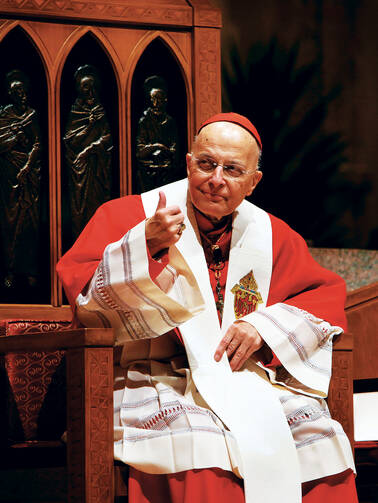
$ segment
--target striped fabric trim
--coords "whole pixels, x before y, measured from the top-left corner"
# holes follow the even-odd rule
[[[334,335],[334,328],[326,322],[316,317],[310,313],[301,309],[280,302],[280,306],[285,310],[295,315],[301,315],[301,317],[306,324],[313,332],[316,336],[318,341],[318,347],[327,351],[332,351],[332,345],[330,335]],[[329,329],[327,330],[324,325],[328,325]],[[318,327],[321,323],[322,328]]]
[[[115,301],[116,306],[115,308],[120,318],[123,325],[132,339],[139,339],[138,335],[147,333],[154,337],[159,335],[153,331],[144,318],[141,310],[132,308],[129,304],[115,292],[111,285],[110,274],[110,256],[109,251],[105,250],[104,257],[106,264],[105,270],[106,272],[106,279],[105,283],[108,290],[112,293],[112,297]],[[125,235],[124,239],[129,236],[129,232]],[[125,264],[125,257],[124,259],[123,258]]]
[[[338,434],[337,433],[334,428],[328,428],[330,429],[326,430],[321,433],[313,435],[300,442],[296,441],[295,444],[297,449],[313,444],[325,439],[329,439],[336,436]]]
[[[162,271],[161,283],[152,281],[149,272],[148,254],[146,247],[144,221],[130,230],[118,241],[110,244],[105,248],[102,260],[98,266],[86,293],[76,298],[78,319],[86,326],[112,326],[115,330],[117,344],[129,339],[155,338],[190,319],[204,309],[204,303],[197,283],[184,259],[178,251],[172,253],[172,264]],[[180,275],[176,272],[174,259],[180,268]],[[96,313],[101,311],[101,317]]]
[[[145,440],[149,438],[155,438],[158,436],[184,434],[192,432],[204,432],[222,435],[230,434],[211,410],[192,404],[183,403],[178,399],[170,400],[164,403],[161,403],[162,394],[166,393],[172,396],[172,390],[166,389],[159,389],[159,397],[155,396],[145,400],[140,400],[133,402],[122,403],[121,409],[140,409],[137,420],[130,421],[125,418],[123,420],[126,436],[123,438],[127,441],[137,442]],[[142,408],[153,404],[154,403],[161,404],[158,409],[147,415],[143,415]],[[175,422],[183,418],[188,417],[185,421],[188,426],[184,427],[174,426]],[[204,418],[209,424],[198,424],[195,416]]]
[[[92,290],[92,296],[95,301],[102,309],[106,310],[113,309],[117,309],[117,304],[114,299],[116,295],[109,283],[109,275],[107,274],[108,268],[106,265],[106,255],[107,251],[105,249],[104,255],[104,259],[100,263],[97,270],[97,274],[95,280],[94,288]]]
[[[139,310],[125,312],[123,311],[117,310],[117,313],[120,319],[122,324],[126,330],[129,334],[131,338],[136,339],[140,339],[139,335],[142,334],[144,335],[146,332],[151,333],[151,328],[147,327],[144,318]],[[153,333],[154,338],[159,335],[154,332]]]
[[[104,252],[104,256],[98,267],[95,286],[92,290],[93,300],[104,310],[110,310],[117,314],[123,326],[132,339],[139,339],[138,334],[151,333],[155,336],[159,335],[154,333],[144,319],[140,310],[131,308],[124,299],[119,296],[113,288],[110,279],[110,254],[108,246]],[[107,319],[107,327],[111,327],[111,322]],[[101,319],[105,320],[106,316],[101,313]]]
[[[177,323],[174,322],[169,315],[166,309],[165,309],[160,305],[153,301],[145,295],[141,291],[133,280],[131,261],[131,252],[129,244],[129,231],[124,237],[121,245],[121,249],[123,254],[123,259],[125,279],[128,285],[135,295],[142,299],[145,304],[149,305],[157,310],[164,321],[168,325],[173,328],[177,326]],[[149,332],[152,331],[150,327]]]
[[[303,364],[312,370],[323,374],[330,378],[332,372],[327,368],[321,367],[313,363],[306,350],[304,346],[301,344],[296,335],[295,332],[288,330],[274,317],[266,311],[259,311],[256,315],[264,317],[270,321],[276,328],[286,335],[288,340],[297,353],[299,357]],[[316,336],[316,334],[311,325],[310,327]]]
[[[164,427],[168,428],[168,425],[176,420],[181,416],[189,414],[200,415],[208,417],[209,415],[213,421],[214,419],[214,414],[209,410],[200,408],[194,405],[183,404],[177,401],[172,402],[168,402],[157,411],[132,424],[143,429],[161,429]]]
[[[99,311],[95,311],[95,315],[101,320],[101,324],[102,323],[104,328],[111,328],[111,324],[109,320],[100,312]]]
[[[179,430],[159,431],[155,430],[143,430],[144,434],[132,434],[126,430],[125,433],[124,439],[114,443],[118,443],[129,442],[134,443],[160,437],[181,435],[191,433],[200,433],[213,434],[224,437],[225,436],[229,436],[233,438],[232,434],[226,431],[223,431],[215,427],[213,428],[207,426],[205,427],[197,426],[193,426],[188,428],[184,428]]]
[[[330,418],[330,413],[325,409],[323,410],[309,406],[302,407],[298,409],[287,415],[287,421],[292,431],[297,428],[303,423],[313,422],[316,421],[322,417]]]

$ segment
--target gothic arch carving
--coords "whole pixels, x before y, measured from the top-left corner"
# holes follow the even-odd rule
[[[57,64],[54,70],[56,91],[58,98],[60,92],[59,85],[61,80],[62,72],[68,57],[77,44],[85,35],[90,34],[102,49],[104,53],[107,57],[110,63],[113,68],[113,72],[117,82],[118,93],[121,93],[121,85],[119,77],[122,71],[122,66],[116,53],[112,45],[102,31],[102,30],[96,27],[79,27],[71,33],[71,35],[66,39],[64,44],[58,54],[56,60]]]
[[[45,44],[38,34],[32,29],[27,22],[21,21],[7,21],[0,29],[0,45],[6,37],[12,32],[18,28],[24,33],[26,38],[29,39],[30,43],[33,47],[38,55],[41,61],[44,68],[46,80],[50,91],[50,82],[49,65],[51,62],[51,57]]]
[[[1,91],[1,178],[0,182],[1,198],[0,254],[1,258],[1,294],[13,301],[17,298],[26,299],[29,294],[41,302],[49,298],[49,278],[48,255],[50,216],[49,186],[50,182],[49,114],[48,115],[51,83],[48,73],[49,56],[45,45],[27,22],[20,21],[3,24],[0,35],[0,57],[2,64],[0,79]],[[24,248],[29,243],[28,255],[24,255]]]
[[[190,81],[190,62],[188,62],[185,56],[179,47],[170,35],[161,31],[154,31],[156,32],[148,33],[143,37],[142,37],[131,53],[127,64],[125,73],[126,75],[126,83],[125,88],[128,99],[127,107],[130,105],[131,85],[135,69],[138,62],[148,46],[155,40],[160,39],[172,54],[177,61],[179,67],[184,81],[189,103],[192,101],[192,87]]]
[[[192,92],[190,83],[191,69],[188,63],[191,54],[184,54],[173,37],[168,34],[157,31],[142,38],[134,49],[129,59],[126,85],[127,131],[127,144],[132,146],[128,154],[129,184],[131,180],[133,193],[143,191],[155,187],[155,181],[160,157],[161,181],[166,183],[185,176],[183,163],[184,155],[187,150],[191,133]],[[146,78],[158,75],[162,80],[162,85],[168,99],[164,106],[164,112],[160,111],[163,117],[166,112],[166,121],[159,126],[151,109],[150,97],[146,99],[145,88]],[[159,142],[170,149],[170,155],[160,149],[149,158],[152,145],[158,145]],[[147,148],[148,141],[153,143]],[[147,141],[146,147],[143,142]]]
[[[64,61],[57,74],[56,85],[59,90],[60,130],[57,136],[59,140],[60,177],[61,189],[67,196],[61,199],[62,217],[62,243],[64,251],[70,247],[99,205],[114,197],[119,196],[119,140],[119,82],[117,69],[104,44],[108,42],[99,29],[80,30],[79,37],[71,37],[70,51],[66,51]]]

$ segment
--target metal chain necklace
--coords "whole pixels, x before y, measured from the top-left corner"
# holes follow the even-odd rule
[[[222,255],[221,250],[217,244],[211,246],[213,254],[214,261],[216,262],[215,265],[211,264],[210,267],[214,272],[215,277],[216,281],[216,295],[217,293],[216,307],[222,319],[223,314],[224,302],[224,297],[221,291],[220,279],[221,277],[221,272],[225,265],[223,259]]]
[[[231,225],[227,225],[227,227],[223,233],[219,237],[214,244],[200,229],[201,236],[208,244],[207,248],[211,251],[212,260],[209,261],[207,256],[208,266],[214,273],[216,281],[216,287],[215,287],[217,299],[216,300],[216,307],[219,314],[221,319],[222,318],[224,306],[224,297],[222,293],[221,283],[220,285],[221,274],[225,264],[220,245],[222,239],[229,230]]]

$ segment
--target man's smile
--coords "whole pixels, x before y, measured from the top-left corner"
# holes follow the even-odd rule
[[[212,201],[221,201],[226,199],[225,196],[223,196],[218,193],[214,193],[207,191],[205,191],[201,190],[201,193],[208,199]]]

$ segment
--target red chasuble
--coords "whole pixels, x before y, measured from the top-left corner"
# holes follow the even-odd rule
[[[273,235],[273,270],[267,306],[281,302],[303,309],[332,324],[346,329],[346,320],[344,311],[345,291],[345,282],[335,274],[323,268],[313,260],[303,239],[280,219],[270,216]],[[57,266],[58,273],[62,281],[70,304],[74,306],[76,298],[90,280],[102,258],[103,251],[108,244],[120,240],[126,232],[144,219],[145,215],[140,196],[135,195],[113,200],[101,206],[87,225],[71,249],[62,257]],[[335,298],[340,300],[339,304],[333,302]]]
[[[192,470],[175,474],[163,475],[149,475],[131,468],[129,482],[129,503],[244,503],[243,482],[232,473],[223,471],[217,468],[201,470]],[[302,485],[302,503],[358,503],[353,471],[347,470],[339,474],[308,482]]]

